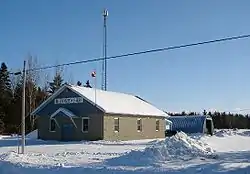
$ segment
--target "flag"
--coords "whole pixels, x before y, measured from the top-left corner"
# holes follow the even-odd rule
[[[96,76],[96,72],[94,70],[91,74],[91,75],[94,79]]]

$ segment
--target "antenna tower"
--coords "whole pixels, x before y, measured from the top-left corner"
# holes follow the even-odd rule
[[[103,24],[103,55],[102,72],[102,90],[107,90],[107,26],[106,22],[107,24],[107,19],[108,13],[107,9],[104,9],[103,14],[104,23]]]

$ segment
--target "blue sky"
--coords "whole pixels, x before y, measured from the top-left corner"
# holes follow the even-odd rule
[[[56,1],[47,0],[39,1],[26,0],[22,1],[18,0],[6,1],[0,1],[0,61],[6,62],[9,68],[13,70],[20,68],[28,53],[37,56],[40,66],[51,65],[79,60],[96,58],[102,56],[102,11],[105,6],[109,10],[108,25],[108,56],[156,48],[190,43],[245,34],[250,34],[249,15],[250,0],[236,1],[231,0],[191,1],[182,1],[148,0],[126,1],[96,0],[88,1],[74,0],[70,1],[66,0]],[[177,111],[188,110],[201,111],[205,109],[232,110],[249,108],[250,96],[248,88],[250,84],[249,76],[250,72],[250,48],[250,38],[223,43],[206,45],[189,48],[158,53],[147,54],[109,61],[108,66],[108,90],[125,92],[137,94],[153,103],[159,107],[168,111]],[[98,87],[101,87],[101,63],[95,63],[70,66],[64,68],[64,79],[73,81],[90,79],[90,74],[93,69],[97,69]],[[48,70],[43,73],[49,73],[52,78],[54,70]]]

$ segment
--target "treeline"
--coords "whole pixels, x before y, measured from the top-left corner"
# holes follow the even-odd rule
[[[205,110],[204,109],[203,113],[191,112],[186,112],[184,111],[180,113],[167,113],[171,116],[182,116],[201,115],[208,115],[212,117],[214,124],[215,128],[220,129],[230,129],[234,128],[243,129],[250,129],[250,115],[246,114],[230,113],[229,111],[228,113],[224,112],[208,112]]]
[[[17,74],[10,72],[6,64],[2,61],[0,69],[0,134],[19,134],[21,129],[21,124],[22,102],[23,80],[23,76],[22,72]],[[47,76],[42,79],[40,72],[36,71],[27,71],[26,74],[26,89],[25,87],[26,93],[26,109],[26,119],[25,117],[26,125],[26,133],[36,129],[36,118],[29,114],[50,95],[64,83],[62,78],[61,71],[57,69],[52,82],[48,82]],[[27,62],[27,69],[31,69],[37,67],[37,58],[30,56]],[[44,85],[41,84],[43,81]]]

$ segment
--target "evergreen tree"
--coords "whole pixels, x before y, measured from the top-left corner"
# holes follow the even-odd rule
[[[203,115],[207,115],[207,111],[205,109],[203,112]]]
[[[16,85],[14,89],[13,95],[14,95],[13,99],[12,99],[10,107],[11,109],[11,111],[9,115],[9,119],[8,121],[6,120],[5,124],[6,128],[5,132],[10,133],[20,133],[21,118],[22,108],[22,93],[23,89],[22,82],[23,84],[22,80],[19,80]]]
[[[0,108],[0,134],[3,133],[4,129],[5,129],[4,122],[3,120],[5,115],[2,111],[1,106]]]
[[[0,69],[0,107],[0,118],[2,122],[9,120],[8,116],[10,112],[10,106],[12,98],[11,83],[9,75],[9,72],[7,67],[5,63],[2,63]],[[2,126],[4,125],[2,124],[1,124]]]
[[[4,105],[8,105],[10,101],[10,100],[12,97],[11,87],[11,83],[9,75],[9,72],[5,63],[3,63],[1,64],[0,73],[0,101],[2,106]]]
[[[38,88],[36,94],[36,107],[37,107],[43,102],[47,99],[48,96],[47,92],[39,87]]]
[[[77,81],[77,86],[81,86],[83,84],[79,81]]]
[[[189,112],[188,115],[191,116],[195,115],[195,113],[193,112]]]
[[[0,119],[0,134],[2,134],[4,132],[5,128],[4,122]]]
[[[85,83],[84,87],[91,88],[93,87],[91,86],[89,80],[87,80],[86,85]]]
[[[186,116],[187,115],[185,111],[182,111],[181,115],[184,116]]]
[[[63,79],[60,73],[56,73],[54,77],[53,82],[52,82],[48,85],[50,86],[49,89],[50,87],[49,93],[53,94],[53,93],[63,85]]]
[[[5,63],[4,62],[1,64],[0,73],[0,89],[3,90],[11,90],[11,83],[9,75],[9,72]]]

